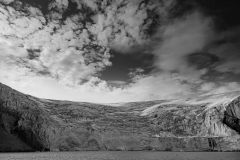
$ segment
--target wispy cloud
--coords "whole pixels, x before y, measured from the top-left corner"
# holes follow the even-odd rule
[[[207,94],[216,94],[223,93],[231,91],[235,91],[240,89],[240,83],[234,82],[230,82],[217,84],[212,82],[207,82],[209,83],[204,83],[201,87],[200,89],[204,91],[207,91],[206,95]]]
[[[161,27],[159,33],[162,40],[158,45],[154,52],[157,57],[155,64],[158,68],[167,71],[175,71],[180,73],[183,75],[196,76],[200,76],[206,73],[207,69],[198,70],[195,65],[189,63],[188,56],[197,52],[202,52],[205,48],[211,41],[213,36],[212,27],[212,20],[203,16],[200,12],[195,12],[193,13],[175,20],[171,23],[165,26]]]
[[[220,43],[215,45],[211,47],[210,52],[215,55],[219,57],[220,60],[218,64],[216,65],[215,70],[224,73],[222,72],[227,72],[231,73],[240,74],[240,63],[239,65],[240,59],[240,54],[239,56],[240,48],[240,31],[239,27],[236,27],[236,28],[222,32],[221,32],[217,38],[218,41],[220,41]]]

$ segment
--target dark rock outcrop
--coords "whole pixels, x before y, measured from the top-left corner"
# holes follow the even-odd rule
[[[226,108],[226,112],[225,110],[224,115],[223,123],[225,124],[240,134],[240,98],[238,98],[234,99],[231,103],[230,102]]]
[[[31,147],[24,143],[22,140],[15,136],[7,132],[1,127],[0,128],[0,152],[4,152],[19,151],[34,151]]]
[[[18,138],[35,150],[42,151],[58,151],[81,150],[148,150],[171,151],[189,151],[240,150],[239,121],[240,114],[238,105],[239,101],[240,92],[235,92],[224,94],[208,96],[203,96],[190,99],[170,101],[161,101],[139,102],[120,104],[98,104],[63,101],[41,99],[23,94],[0,83],[0,125],[4,130],[4,132],[12,135]]]
[[[240,119],[237,118],[229,115],[227,113],[223,114],[225,115],[223,121],[224,125],[225,124],[231,128],[236,131],[240,134]]]

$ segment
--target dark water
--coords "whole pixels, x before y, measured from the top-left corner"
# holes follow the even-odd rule
[[[240,152],[146,152],[138,151],[134,152],[116,151],[102,151],[100,152],[50,152],[18,153],[0,153],[0,160],[240,160]]]

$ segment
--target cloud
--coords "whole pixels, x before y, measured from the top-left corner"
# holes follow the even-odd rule
[[[121,85],[125,85],[127,83],[124,81],[109,81],[107,82],[111,84],[112,82],[112,84]]]
[[[206,83],[201,86],[201,90],[206,91],[208,92],[204,92],[208,95],[211,94],[216,94],[228,92],[233,91],[239,90],[240,88],[240,83],[236,82],[227,82],[218,84],[211,82],[207,82],[209,83]]]
[[[227,72],[236,74],[240,74],[240,63],[239,65],[240,59],[240,54],[239,56],[240,48],[240,31],[239,27],[237,27],[233,29],[227,31],[221,32],[217,38],[217,43],[218,41],[222,42],[213,46],[209,49],[210,53],[214,54],[215,56],[219,57],[220,61],[216,64],[215,69],[216,71],[221,72]]]
[[[93,33],[98,34],[98,40],[104,42],[110,46],[111,48],[124,53],[128,52],[133,46],[145,44],[149,42],[149,38],[147,32],[147,31],[153,22],[153,19],[149,16],[157,15],[163,19],[167,17],[166,13],[174,3],[174,0],[168,1],[164,1],[160,4],[158,1],[152,0],[146,3],[142,0],[126,0],[118,1],[120,0],[115,0],[107,6],[105,1],[102,2],[101,7],[103,13],[96,14],[91,18],[94,20],[95,24],[88,26]],[[93,4],[85,3],[92,9]]]
[[[85,83],[76,87],[67,87],[58,83],[53,79],[48,77],[36,76],[29,76],[28,81],[24,83],[20,83],[16,81],[10,81],[1,77],[1,82],[7,84],[20,91],[27,94],[42,98],[66,100],[80,101],[100,103],[139,101],[166,99],[177,98],[186,96],[192,94],[191,89],[188,84],[184,84],[178,80],[178,76],[174,75],[164,74],[164,75],[144,77],[136,82],[128,85],[126,83],[123,87],[110,86],[107,82],[100,79],[96,77],[92,77]],[[112,82],[114,83],[123,84],[122,82]]]
[[[169,71],[175,71],[181,73],[182,75],[197,76],[195,77],[201,76],[207,72],[207,69],[198,70],[195,65],[191,65],[188,60],[188,56],[194,53],[203,51],[207,45],[211,42],[213,34],[212,27],[212,22],[211,18],[207,18],[203,16],[200,12],[195,12],[193,13],[175,20],[171,23],[167,25],[160,28],[159,33],[162,40],[161,41],[156,48],[154,52],[157,58],[155,62],[156,67],[162,70]]]
[[[189,83],[185,83],[187,79],[185,79],[178,74],[163,73],[153,76],[145,76],[136,78],[132,78],[135,79],[134,83],[130,84],[129,86],[125,88],[125,91],[129,93],[129,97],[133,100],[137,101],[142,100],[147,100],[166,99],[170,99],[182,97],[186,96],[192,93],[191,89],[192,87]]]
[[[131,79],[132,77],[132,80],[135,80],[139,78],[142,78],[144,70],[145,69],[140,68],[136,68],[134,69],[130,69],[130,70],[129,74],[128,74]]]
[[[206,83],[205,83],[200,86],[200,90],[205,91],[210,91],[216,88],[216,84],[212,82],[208,82]]]
[[[233,79],[231,73],[239,75],[240,71],[240,67],[239,63],[240,59],[239,53],[240,39],[239,35],[240,31],[238,27],[225,31],[218,31],[214,30],[214,20],[210,17],[206,17],[199,11],[195,11],[188,14],[183,17],[177,18],[168,24],[161,27],[160,28],[154,38],[162,39],[154,51],[154,53],[157,58],[155,65],[158,70],[153,71],[161,71],[178,73],[182,77],[189,77],[187,83],[192,90],[196,90],[197,95],[206,93],[211,94],[216,94],[240,89],[240,84]],[[215,82],[210,82],[214,79],[208,79],[206,74],[212,75],[211,74],[214,69],[218,73],[229,73],[228,80],[217,80],[217,77],[214,78]]]
[[[14,67],[15,63],[22,63],[21,67],[25,74],[32,74],[48,73],[41,76],[49,76],[57,79],[58,81],[70,86],[78,85],[81,81],[97,74],[108,66],[112,66],[109,60],[111,56],[109,52],[111,48],[124,52],[133,46],[147,43],[148,39],[146,31],[151,24],[153,19],[149,18],[149,12],[160,15],[162,12],[166,12],[167,9],[174,1],[159,3],[155,0],[151,0],[146,3],[142,0],[133,0],[111,1],[111,3],[104,1],[100,2],[94,1],[77,0],[73,1],[55,0],[48,3],[48,12],[42,12],[41,8],[34,7],[30,4],[26,3],[11,1],[3,1],[0,5],[0,17],[1,23],[0,30],[0,41],[1,45],[7,44],[8,48],[2,48],[2,53],[7,49],[7,54],[1,55],[1,59],[12,56],[11,63]],[[77,8],[70,13],[68,6],[75,4]],[[9,74],[15,71],[11,71],[9,66]]]
[[[150,9],[155,14],[160,14],[160,7],[165,13],[164,5],[152,0],[147,3],[141,0],[112,1],[110,4],[105,1],[98,3],[95,1],[75,1],[78,8],[71,13],[67,13],[70,2],[61,0],[53,1],[48,4],[48,12],[43,12],[38,8],[26,3],[11,1],[5,1],[0,4],[0,18],[1,22],[0,31],[0,42],[1,46],[0,51],[1,73],[0,78],[2,82],[6,83],[23,92],[46,98],[53,95],[56,91],[60,92],[52,98],[63,99],[65,94],[88,95],[78,99],[84,101],[100,101],[99,96],[104,100],[109,101],[108,96],[112,97],[114,101],[121,100],[126,101],[144,99],[151,99],[152,96],[144,98],[147,93],[143,92],[141,85],[149,85],[148,82],[163,81],[164,85],[164,79],[152,77],[142,77],[136,78],[137,74],[132,76],[135,77],[135,82],[128,85],[124,82],[116,81],[107,82],[96,77],[100,71],[104,70],[106,66],[111,66],[110,57],[110,48],[126,51],[133,46],[145,43],[148,39],[146,31],[151,24],[153,20],[148,18]],[[40,86],[44,88],[50,87],[54,90],[47,89],[49,94],[44,95],[43,90],[38,87]],[[147,92],[151,93],[152,87],[148,87]],[[139,68],[138,73],[143,72]],[[133,94],[139,93],[137,97]],[[33,91],[38,89],[38,92]]]
[[[32,76],[45,72],[49,72],[48,76],[54,77],[58,80],[68,85],[76,85],[81,82],[81,80],[92,76],[106,67],[111,65],[111,62],[109,61],[110,55],[108,47],[103,45],[98,41],[91,38],[92,34],[88,30],[84,29],[82,25],[75,22],[75,18],[69,17],[62,21],[61,21],[64,11],[67,9],[68,5],[67,1],[60,1],[55,1],[49,4],[49,9],[55,8],[53,12],[52,11],[47,15],[43,15],[39,9],[31,6],[28,10],[24,4],[20,2],[18,4],[27,11],[20,10],[19,10],[12,5],[7,5],[0,4],[1,9],[0,14],[1,25],[0,28],[0,40],[1,46],[6,46],[0,48],[3,53],[0,55],[2,59],[11,59],[11,66],[8,67],[8,73],[4,72],[5,68],[1,68],[1,73],[12,74],[16,72],[10,69],[17,66],[22,68],[23,75],[32,75]],[[6,63],[5,67],[7,63],[3,61],[0,63]],[[26,15],[26,11],[30,12]],[[30,55],[35,55],[30,57]]]
[[[239,29],[217,33],[213,29],[214,20],[198,11],[191,12],[183,17],[171,19],[170,11],[176,4],[176,0],[151,0],[147,1],[141,0],[114,0],[110,1],[82,0],[55,0],[48,3],[45,11],[40,7],[19,1],[5,0],[0,2],[0,81],[28,94],[45,98],[65,99],[79,101],[104,102],[120,102],[180,98],[199,94],[224,92],[239,88],[239,83],[230,81],[218,83],[211,81],[204,76],[212,70],[223,73],[240,73],[239,39]],[[110,58],[112,49],[121,53],[131,53],[132,48],[143,48],[147,46],[154,49],[153,53],[156,59],[154,63],[154,70],[148,74],[141,68],[136,68],[129,71],[129,81],[105,81],[99,78],[100,72],[112,65]],[[159,24],[157,32],[153,34],[148,34],[155,24]]]

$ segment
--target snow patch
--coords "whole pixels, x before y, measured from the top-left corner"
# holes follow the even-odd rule
[[[100,103],[98,104],[103,105],[115,107],[120,107],[124,105],[125,104],[127,104],[123,102],[121,103]]]
[[[154,105],[150,107],[146,108],[148,109],[143,110],[140,116],[145,116],[149,114],[154,112],[161,104],[157,104],[155,105]]]
[[[207,104],[206,107],[206,109],[209,109],[217,105],[222,105],[226,106],[227,105],[231,102],[236,98],[239,96],[219,95],[216,95],[212,96],[208,96],[207,98],[203,97],[200,96],[195,98],[189,99],[182,99],[168,102],[160,104],[163,105],[175,104],[184,105],[196,105]]]
[[[172,105],[170,104],[179,105],[199,105],[203,104],[207,105],[204,107],[206,107],[205,111],[210,109],[214,107],[219,105],[226,106],[239,96],[240,93],[238,92],[232,92],[229,94],[221,94],[213,95],[205,96],[207,95],[200,96],[193,98],[183,99],[175,100],[159,104],[157,104],[147,108],[148,109],[143,110],[140,116],[145,116],[149,114],[154,112],[159,106],[166,105]],[[170,107],[169,109],[174,109]]]

